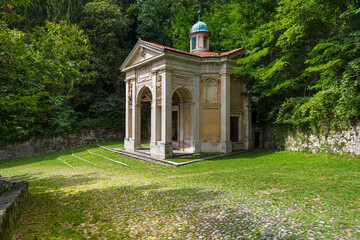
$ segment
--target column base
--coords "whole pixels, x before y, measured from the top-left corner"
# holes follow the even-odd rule
[[[193,153],[200,153],[201,151],[201,141],[197,141],[199,140],[195,141],[194,142],[193,149]]]
[[[221,142],[221,152],[224,153],[231,153],[232,151],[232,145],[231,141],[225,141]]]
[[[124,146],[125,150],[130,151],[134,151],[138,149],[141,149],[141,145],[140,141],[135,141],[135,139],[131,138],[125,138],[124,141]]]
[[[161,159],[169,158],[173,156],[173,147],[171,142],[169,143],[158,142],[157,144],[153,145],[152,144],[150,148],[151,156],[157,157]]]
[[[150,155],[153,157],[160,158],[160,154],[159,145],[155,142],[151,142],[150,145]]]
[[[243,143],[244,149],[249,150],[253,149],[253,145],[251,140],[244,140]]]

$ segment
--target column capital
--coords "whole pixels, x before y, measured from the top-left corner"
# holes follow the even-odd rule
[[[161,69],[154,70],[157,74],[161,74],[166,70],[163,68]]]
[[[173,70],[175,69],[171,68],[167,68],[163,69],[163,72],[168,73],[173,73]]]
[[[220,75],[221,77],[225,76],[229,76],[233,73],[229,72],[220,72]]]

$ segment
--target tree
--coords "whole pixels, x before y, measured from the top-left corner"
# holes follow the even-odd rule
[[[74,89],[74,85],[90,83],[91,73],[86,72],[88,65],[87,57],[89,53],[88,40],[77,26],[71,26],[64,22],[56,24],[47,21],[46,27],[37,27],[30,33],[25,33],[18,30],[8,28],[3,21],[0,26],[0,124],[0,135],[2,142],[11,141],[31,135],[53,133],[69,130],[72,119],[69,115],[72,111],[66,104]]]
[[[130,21],[125,16],[120,7],[108,1],[98,1],[86,4],[83,10],[80,25],[89,38],[90,40],[92,52],[92,69],[98,72],[95,82],[97,88],[111,93],[116,89],[117,94],[122,95],[121,83],[123,78],[120,69],[121,63],[125,58],[130,48],[130,41],[128,37]]]
[[[24,6],[17,7],[15,10],[17,14],[22,16],[22,21],[18,23],[11,23],[11,26],[19,29],[23,29],[30,30],[35,27],[40,26],[44,26],[46,20],[53,22],[58,22],[63,20],[77,25],[80,21],[82,10],[86,3],[90,2],[90,0],[32,0],[31,3]]]
[[[18,14],[14,11],[14,8],[19,7],[25,7],[29,5],[30,1],[31,0],[2,0],[0,3],[0,21],[4,22],[4,23],[8,24],[12,22],[17,22],[22,20],[22,16]]]
[[[344,12],[337,21],[338,27],[331,30],[328,38],[320,40],[318,44],[309,52],[309,59],[305,63],[309,65],[305,70],[305,74],[316,76],[318,80],[308,87],[316,92],[311,97],[297,97],[298,101],[294,101],[296,98],[289,99],[283,103],[278,117],[278,121],[291,123],[296,125],[305,123],[319,129],[323,128],[332,129],[344,128],[350,125],[359,123],[360,117],[360,50],[360,20],[359,22],[360,9],[352,8]]]
[[[276,12],[269,21],[253,29],[246,41],[245,57],[239,61],[240,66],[237,70],[247,75],[247,83],[252,96],[253,107],[257,109],[260,117],[269,123],[277,122],[283,124],[290,124],[296,127],[310,127],[317,129],[329,130],[335,122],[339,127],[339,122],[348,123],[350,119],[341,118],[339,114],[334,114],[334,109],[337,109],[338,100],[340,95],[332,90],[341,88],[340,80],[342,75],[347,71],[338,67],[340,62],[337,58],[330,57],[331,54],[337,54],[338,48],[330,47],[338,44],[338,38],[342,38],[343,32],[336,30],[342,25],[339,16],[354,5],[341,1],[310,1],[298,0],[294,1],[279,0],[276,7]],[[342,49],[345,55],[350,54],[351,50],[343,45]],[[346,107],[357,107],[354,102]],[[357,122],[360,116],[357,114]]]

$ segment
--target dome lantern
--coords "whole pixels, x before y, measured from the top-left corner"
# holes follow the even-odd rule
[[[198,21],[198,22],[193,25],[188,36],[190,40],[190,51],[191,53],[202,52],[208,52],[209,50],[209,38],[211,34],[205,22],[200,21],[201,7],[201,6],[199,2]]]
[[[197,52],[208,52],[209,50],[209,38],[211,35],[207,25],[203,22],[202,21],[198,21],[197,23],[192,26],[190,33],[188,36],[190,39],[190,52],[194,53]]]

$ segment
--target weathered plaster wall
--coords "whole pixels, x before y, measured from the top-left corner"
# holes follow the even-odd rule
[[[317,136],[313,134],[307,134],[298,131],[294,133],[289,131],[276,129],[272,128],[265,131],[265,141],[264,145],[266,149],[281,148],[293,151],[310,151],[314,153],[319,152],[335,153],[356,155],[360,155],[360,123],[358,126],[352,127],[345,131],[338,132],[332,131],[327,136],[323,135]]]
[[[50,153],[80,146],[87,144],[91,144],[99,142],[108,141],[123,140],[123,135],[122,131],[118,130],[108,129],[93,129],[91,130],[84,130],[74,133],[64,134],[60,136],[46,137],[35,137],[23,142],[6,145],[5,147],[0,148],[0,160],[5,160],[18,158],[35,156]]]

